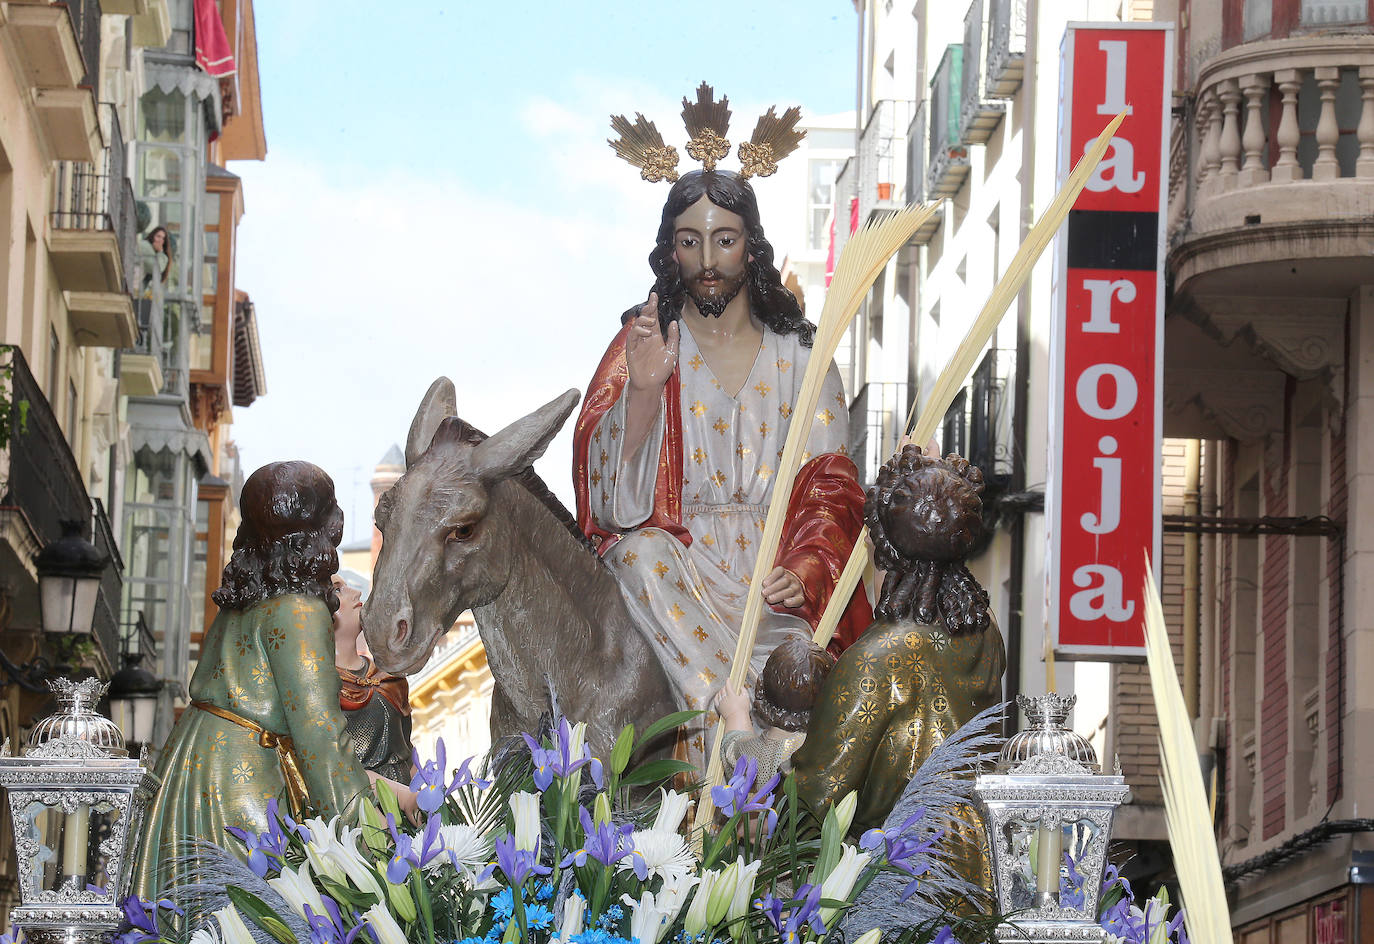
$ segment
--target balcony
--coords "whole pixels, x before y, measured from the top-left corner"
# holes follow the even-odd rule
[[[858,469],[861,481],[865,488],[871,486],[883,464],[896,452],[901,438],[905,434],[910,401],[908,384],[899,382],[872,382],[864,385],[850,405],[851,431],[850,454]]]
[[[80,49],[83,66],[83,74],[78,84],[94,93],[99,91],[99,57],[101,41],[102,6],[100,0],[65,0],[62,4],[67,8],[73,24],[76,42]]]
[[[1015,375],[1015,349],[988,349],[974,371],[969,383],[959,394],[946,412],[943,424],[943,452],[957,452],[983,471],[989,491],[994,494],[1002,492],[1011,480],[1014,469],[1011,384]]]
[[[154,397],[163,390],[164,382],[162,367],[162,338],[163,306],[160,283],[155,283],[157,290],[152,297],[138,299],[136,304],[138,333],[133,348],[122,352],[120,359],[120,381],[121,393],[133,397]]]
[[[960,88],[959,138],[967,144],[984,144],[1004,116],[1006,108],[1004,103],[992,100],[985,90],[983,80],[984,75],[983,60],[985,49],[983,39],[987,25],[984,18],[985,9],[983,0],[975,0],[966,12]]]
[[[1368,277],[1369,247],[1374,239],[1374,40],[1369,36],[1310,36],[1238,45],[1208,62],[1201,70],[1192,120],[1181,129],[1189,136],[1182,155],[1175,155],[1174,172],[1185,179],[1192,168],[1193,187],[1174,182],[1170,217],[1175,220],[1171,264],[1178,287],[1192,294],[1234,294],[1257,297],[1343,296]],[[1296,264],[1273,266],[1277,260]]]
[[[25,79],[31,87],[50,89],[73,89],[77,87],[86,70],[72,17],[66,5],[45,3],[39,4],[9,3],[4,10],[4,24],[18,51]]]
[[[113,617],[120,602],[120,560],[102,510],[93,505],[69,445],[47,399],[32,374],[20,349],[9,350],[9,400],[17,407],[11,411],[7,474],[0,504],[0,568],[15,597],[16,625],[29,621],[37,625],[37,586],[31,558],[42,546],[61,536],[61,521],[74,520],[94,526],[93,544],[110,554],[110,564],[102,581],[96,616],[96,632],[108,662],[115,654],[117,629]],[[25,582],[18,579],[21,573],[29,575]]]
[[[55,160],[94,161],[99,152],[100,136],[92,90],[98,73],[100,7],[96,0],[73,0],[69,3],[7,3],[0,21],[16,50],[38,117],[49,154]]]
[[[905,204],[896,191],[899,181],[905,181],[906,148],[904,135],[912,119],[916,103],[908,100],[880,100],[876,104],[860,137],[858,152],[858,194],[860,223],[867,222],[874,213],[890,212]]]
[[[835,240],[834,251],[834,259],[838,261],[844,247],[851,235],[855,221],[854,202],[857,198],[859,182],[859,163],[857,155],[846,159],[837,178],[834,193]]]
[[[988,22],[984,84],[987,95],[992,98],[1011,98],[1020,87],[1024,76],[1026,45],[1026,0],[988,0]]]
[[[907,153],[906,182],[906,199],[911,203],[925,203],[927,136],[927,127],[926,123],[927,103],[923,102],[916,108],[906,133]],[[939,228],[943,219],[942,205],[913,235],[909,244],[915,246],[926,245]]]
[[[132,29],[132,39],[135,46],[157,49],[167,45],[172,36],[172,22],[167,0],[131,0],[144,6],[143,12],[134,15],[131,21]]]
[[[960,190],[969,172],[968,152],[961,139],[959,127],[961,113],[960,92],[962,85],[963,49],[962,45],[949,45],[941,59],[930,85],[929,109],[930,117],[929,139],[930,143],[926,190],[928,197],[952,197]]]
[[[63,288],[72,317],[76,344],[124,348],[134,342],[136,328],[128,290],[135,280],[134,269],[136,251],[135,214],[132,190],[125,173],[125,150],[117,114],[112,106],[102,103],[101,116],[106,144],[95,163],[60,161],[54,169],[53,200],[48,238],[53,268]]]

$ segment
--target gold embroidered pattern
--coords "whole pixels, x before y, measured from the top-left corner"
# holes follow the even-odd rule
[[[653,568],[653,572],[659,579],[663,579],[669,571],[670,569],[663,561],[658,560]]]
[[[688,362],[689,366],[695,371],[700,369],[706,363],[700,355],[701,354],[694,354]]]
[[[689,409],[692,414],[696,416],[703,416],[707,411],[707,406],[700,400],[696,400],[690,405]]]
[[[770,393],[772,388],[766,383],[761,381],[752,388],[762,397],[766,397]]]

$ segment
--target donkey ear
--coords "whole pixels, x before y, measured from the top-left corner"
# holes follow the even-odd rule
[[[494,434],[475,448],[471,460],[472,467],[483,481],[494,482],[514,474],[529,466],[543,454],[549,443],[559,431],[580,399],[580,391],[571,389],[552,401]]]
[[[423,398],[410,427],[405,448],[405,459],[407,468],[414,466],[429,447],[436,431],[443,420],[456,414],[456,392],[452,381],[445,377],[440,377],[434,381]]]

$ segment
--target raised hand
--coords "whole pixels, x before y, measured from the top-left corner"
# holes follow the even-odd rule
[[[786,608],[795,608],[801,606],[805,601],[802,582],[796,575],[781,566],[776,566],[764,580],[761,589],[764,601],[771,606],[782,606]]]
[[[660,332],[657,311],[658,300],[655,293],[651,293],[647,302],[640,309],[633,322],[626,340],[626,354],[629,384],[632,390],[658,394],[677,364],[680,340],[680,325],[675,321],[669,325],[666,340]]]

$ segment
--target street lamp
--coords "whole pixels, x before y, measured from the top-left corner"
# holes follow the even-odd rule
[[[36,723],[20,756],[0,756],[0,782],[7,790],[15,837],[21,905],[10,912],[12,921],[32,944],[103,944],[118,930],[124,917],[120,905],[129,888],[143,817],[159,781],[136,760],[128,758],[118,727],[92,709],[107,687],[96,678],[77,683],[61,678],[48,682],[60,705],[59,712]]]
[[[95,606],[103,573],[108,563],[109,558],[85,538],[85,524],[79,521],[62,521],[62,537],[47,544],[36,556],[34,561],[39,583],[42,627],[45,632],[56,634],[87,635],[91,634]]]
[[[162,683],[151,671],[143,666],[144,653],[126,654],[124,665],[110,680],[108,699],[111,717],[123,733],[126,743],[143,747],[151,742]]]
[[[1003,747],[995,774],[979,775],[973,787],[987,826],[998,912],[1016,916],[996,930],[998,941],[1022,944],[1104,941],[1105,932],[1096,919],[1114,812],[1131,794],[1118,767],[1114,775],[1100,775],[1096,753],[1088,741],[1064,725],[1076,698],[1052,693],[1034,698],[1018,696],[1017,701],[1029,719],[1030,727],[1010,738]]]

